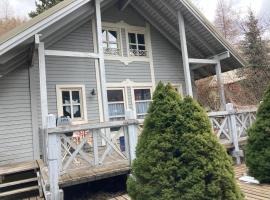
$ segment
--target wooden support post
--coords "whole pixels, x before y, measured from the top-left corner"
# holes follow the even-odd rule
[[[136,126],[138,125],[129,125],[128,127],[128,131],[129,151],[130,156],[129,156],[131,164],[136,157],[136,148],[138,140],[137,128]],[[126,120],[135,120],[136,118],[135,112],[133,110],[129,109],[127,110],[126,111]]]
[[[95,166],[99,165],[98,146],[98,130],[93,130],[93,143],[94,159],[94,164]]]
[[[229,114],[230,123],[230,127],[229,127],[231,134],[233,142],[234,149],[233,154],[233,155],[236,159],[236,161],[237,165],[241,164],[241,157],[243,153],[242,152],[239,147],[239,141],[237,129],[236,113],[232,103],[228,103],[227,105],[226,103],[226,110]]]
[[[50,193],[50,199],[53,200],[62,200],[63,198],[63,192],[60,191],[59,186],[59,179],[61,164],[60,166],[61,158],[61,147],[60,134],[49,134],[48,137],[48,167],[49,173]],[[55,120],[55,117],[50,116],[49,115],[47,120],[48,122],[47,128],[55,128],[55,123],[54,125],[53,120]]]
[[[215,67],[216,70],[217,82],[219,90],[220,98],[220,102],[221,108],[219,109],[224,110],[225,110],[226,106],[226,101],[225,97],[224,84],[222,76],[222,73],[220,61],[218,59],[218,62]]]
[[[180,11],[178,9],[178,16],[179,32],[180,36],[181,48],[183,64],[185,80],[186,92],[186,94],[192,97],[193,97],[192,87],[190,71],[188,54],[187,45],[186,35],[185,30],[185,26],[184,19]]]
[[[38,54],[39,70],[40,90],[40,94],[41,114],[41,127],[40,131],[41,131],[42,140],[43,148],[42,146],[43,152],[43,159],[46,164],[47,162],[47,147],[46,149],[47,143],[47,135],[46,131],[47,125],[48,107],[47,96],[47,88],[46,73],[45,54],[45,50],[44,43],[39,41],[39,35],[35,35],[35,42],[38,47]]]
[[[104,120],[105,122],[109,121],[108,106],[107,96],[106,83],[105,65],[104,58],[104,54],[103,45],[102,32],[101,13],[101,4],[100,6],[101,0],[95,0],[95,4],[96,22],[96,29],[97,35],[96,33],[97,43],[97,48],[99,56],[99,66],[100,84],[102,97],[102,101]]]

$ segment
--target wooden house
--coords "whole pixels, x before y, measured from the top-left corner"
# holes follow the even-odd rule
[[[143,119],[147,111],[155,87],[159,81],[172,84],[178,92],[184,95],[196,96],[193,92],[194,81],[209,76],[217,74],[222,103],[225,107],[225,101],[221,73],[227,71],[242,67],[245,63],[232,47],[215,29],[197,9],[187,0],[65,0],[19,27],[0,38],[0,165],[13,164],[18,162],[36,160],[44,157],[48,149],[47,138],[48,115],[52,114],[57,117],[65,116],[71,118],[71,123],[77,127],[68,131],[74,131],[85,128],[96,130],[99,126],[93,126],[103,122],[113,122],[107,128],[116,126],[118,122],[125,119],[125,111],[129,109],[135,111],[135,119]],[[104,137],[101,142],[95,145],[104,145]]]

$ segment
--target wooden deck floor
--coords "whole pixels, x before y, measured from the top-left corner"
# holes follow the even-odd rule
[[[240,165],[242,166],[236,166],[235,169],[236,177],[238,184],[239,184],[242,191],[245,195],[245,199],[248,200],[270,200],[270,185],[266,185],[260,184],[261,185],[249,184],[245,183],[241,181],[239,181],[239,177],[243,176],[246,172],[246,166],[244,165]]]

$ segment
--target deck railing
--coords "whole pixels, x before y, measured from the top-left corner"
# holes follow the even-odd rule
[[[59,191],[58,180],[60,176],[73,170],[78,170],[88,168],[92,168],[104,165],[109,165],[115,163],[127,163],[129,166],[135,158],[135,151],[138,138],[142,130],[143,120],[137,120],[134,112],[129,109],[126,113],[126,120],[122,121],[116,121],[94,124],[86,124],[70,126],[57,127],[53,126],[48,123],[47,136],[47,142],[46,146],[47,152],[46,163],[49,169],[50,185],[50,195],[59,195]],[[247,140],[247,130],[255,120],[256,110],[241,111],[237,111],[234,109],[232,104],[226,104],[226,111],[214,112],[208,113],[214,132],[222,144],[230,146],[234,149],[233,154],[236,158],[237,163],[240,164],[242,153],[239,146],[241,142]],[[54,119],[50,120],[48,117],[48,122],[56,120]]]
[[[235,157],[236,157],[237,164],[240,164],[240,157],[244,156],[242,150],[241,152],[240,147],[239,147],[241,143],[246,141],[247,139],[247,130],[252,124],[255,121],[256,117],[256,109],[242,111],[238,111],[234,109],[233,104],[227,104],[226,107],[226,111],[213,112],[209,113],[208,114],[209,118],[211,122],[214,133],[216,134],[220,142],[225,145],[234,148],[233,155]]]
[[[60,194],[58,185],[60,176],[68,172],[75,170],[86,169],[90,167],[92,168],[103,165],[108,165],[115,163],[120,163],[122,162],[130,165],[131,161],[135,159],[135,149],[137,144],[138,130],[139,123],[135,118],[135,113],[129,109],[126,113],[126,120],[94,124],[88,124],[69,126],[57,127],[53,127],[48,123],[47,135],[48,135],[47,149],[48,153],[47,159],[47,163],[49,171],[50,183],[50,195],[54,195],[56,200]],[[48,118],[48,122],[53,121]]]

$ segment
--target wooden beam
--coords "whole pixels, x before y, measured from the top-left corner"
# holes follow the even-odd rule
[[[217,64],[218,62],[218,60],[214,59],[203,59],[189,58],[189,63],[192,64]]]
[[[189,30],[193,36],[203,44],[205,48],[207,48],[212,54],[216,54],[216,51],[211,47],[210,47],[204,39],[190,26],[187,23],[186,26],[187,30]],[[173,9],[170,5],[162,0],[159,0],[160,3],[170,11],[168,12],[171,12],[177,19],[177,10]]]
[[[224,110],[226,107],[226,101],[224,88],[224,84],[222,76],[222,73],[220,61],[219,60],[215,67],[216,70],[217,82],[219,88],[220,98],[221,109]]]
[[[120,3],[120,9],[121,11],[125,10],[126,7],[130,4],[132,0],[121,0]]]
[[[132,7],[136,9],[138,13],[139,13],[154,27],[168,40],[171,44],[179,50],[181,51],[181,48],[180,47],[172,38],[167,32],[161,29],[159,24],[153,19],[145,14],[136,4],[132,3],[131,2]]]
[[[95,0],[95,8],[96,20],[97,44],[97,48],[99,56],[99,66],[100,82],[102,98],[103,109],[104,121],[109,121],[108,104],[107,96],[106,81],[105,65],[104,56],[103,44],[102,33],[101,11],[101,0]]]
[[[175,35],[177,36],[178,35],[178,31],[176,27],[172,25],[170,21],[168,21],[166,16],[165,16],[157,9],[156,9],[154,5],[150,5],[148,1],[144,1],[145,5],[146,3],[148,7],[147,9],[150,9],[154,14],[155,12],[155,15],[159,16],[165,24],[173,30]],[[190,46],[191,50],[191,51],[195,51],[199,56],[204,57],[206,56],[204,55],[203,55],[201,51],[194,46],[194,44],[188,41],[187,40],[187,44]]]
[[[70,57],[75,57],[90,58],[97,59],[99,58],[99,54],[87,52],[80,52],[68,51],[52,50],[45,50],[45,56],[53,56]]]
[[[191,81],[191,77],[189,63],[187,46],[186,39],[185,26],[184,19],[180,11],[178,11],[178,20],[180,37],[181,47],[182,56],[184,72],[185,79],[186,93],[188,95],[192,97],[193,97],[192,85]]]

